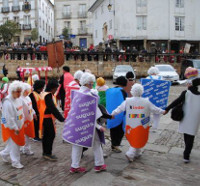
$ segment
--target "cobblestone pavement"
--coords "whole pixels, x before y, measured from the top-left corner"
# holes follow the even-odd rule
[[[62,141],[61,136],[63,126],[62,122],[57,124],[57,135],[55,140],[53,152],[59,158],[57,162],[48,162],[42,158],[42,147],[40,142],[32,142],[32,149],[35,153],[34,156],[29,156],[21,155],[21,162],[25,168],[21,170],[13,169],[10,164],[5,164],[0,159],[0,186],[18,185],[45,186],[69,185],[76,186],[83,186],[87,185],[98,186],[123,186],[136,185],[161,186],[186,185],[195,186],[200,185],[200,139],[200,133],[197,135],[191,157],[191,164],[184,164],[182,161],[182,155],[184,144],[182,135],[177,133],[178,123],[171,120],[170,117],[170,113],[166,116],[162,116],[159,128],[155,133],[150,131],[150,137],[148,143],[143,150],[143,154],[141,158],[136,160],[132,163],[128,163],[124,155],[129,146],[125,138],[123,139],[122,146],[123,153],[116,154],[110,151],[110,141],[108,135],[109,131],[107,131],[107,144],[103,147],[105,152],[108,156],[105,160],[108,167],[108,171],[100,173],[95,173],[93,169],[93,157],[92,150],[87,151],[81,162],[81,165],[87,167],[88,172],[84,174],[75,174],[71,175],[69,171],[71,160],[70,156],[71,150],[71,145]],[[183,86],[173,86],[171,89],[169,102],[176,98],[184,88]],[[5,144],[0,141],[0,149],[4,148]]]

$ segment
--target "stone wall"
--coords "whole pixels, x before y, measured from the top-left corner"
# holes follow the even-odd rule
[[[72,74],[77,70],[90,69],[98,78],[98,76],[102,76],[108,78],[112,77],[113,72],[112,70],[118,65],[131,65],[136,71],[136,76],[139,77],[146,77],[147,75],[147,70],[155,63],[143,62],[115,62],[109,61],[105,62],[89,61],[65,61],[65,65],[69,66],[71,68],[71,72]],[[3,64],[5,63],[8,70],[8,77],[11,78],[15,78],[17,77],[16,72],[16,70],[18,66],[23,67],[38,67],[47,66],[47,61],[30,61],[32,60],[28,61],[18,60],[20,61],[14,60],[5,60],[3,63],[1,60],[0,65],[2,69]],[[62,73],[62,68],[60,68],[60,72],[59,73],[57,69],[53,69],[53,71],[48,73],[49,77],[59,77]],[[173,63],[175,64],[168,63],[164,63],[167,64],[171,64],[176,69],[179,74],[180,71],[180,63]],[[44,72],[42,72],[40,76],[44,77]],[[1,72],[1,77],[3,76]]]

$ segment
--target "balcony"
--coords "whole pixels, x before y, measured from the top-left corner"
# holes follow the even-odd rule
[[[87,18],[87,12],[78,12],[78,17],[81,18]]]
[[[31,24],[23,24],[23,30],[31,30]]]
[[[20,6],[12,6],[12,11],[15,12],[19,12],[20,10]]]
[[[2,7],[2,13],[9,13],[10,11],[10,7]]]
[[[87,34],[87,28],[83,28],[85,27],[82,28],[78,28],[78,34],[83,35],[83,34]]]
[[[25,11],[30,11],[31,10],[31,6],[28,2],[27,4],[22,5],[22,10]]]
[[[70,19],[71,17],[71,12],[63,12],[63,18],[66,19]]]

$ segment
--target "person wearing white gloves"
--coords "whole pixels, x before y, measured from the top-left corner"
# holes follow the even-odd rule
[[[141,139],[135,139],[135,141],[134,142],[132,138],[128,138],[129,133],[130,133],[135,130],[134,129],[141,133],[138,136],[142,137],[148,134],[148,133],[150,121],[150,115],[151,113],[158,114],[163,114],[165,111],[157,107],[151,103],[148,99],[149,98],[143,98],[141,97],[144,91],[144,90],[143,86],[137,83],[136,83],[132,86],[131,91],[131,93],[133,97],[129,98],[125,98],[127,99],[111,113],[113,117],[125,111],[126,113],[126,130],[128,129],[127,125],[130,129],[131,128],[130,132],[126,132],[126,136],[128,140],[131,145],[129,149],[126,153],[126,156],[129,161],[133,161],[133,159],[139,157],[141,153],[141,148],[137,148],[132,146],[139,146],[138,144],[140,140]],[[142,130],[138,130],[138,127],[142,128]],[[145,145],[144,143],[143,146]]]
[[[25,144],[24,131],[24,121],[23,104],[21,99],[20,98],[22,90],[22,83],[18,81],[15,81],[10,84],[8,92],[8,96],[5,99],[3,103],[2,116],[2,137],[4,142],[7,141],[7,144],[4,150],[1,151],[0,154],[4,162],[9,162],[11,158],[12,167],[19,168],[23,168],[23,166],[20,162],[20,146],[24,146]]]
[[[106,170],[106,166],[104,163],[103,151],[101,145],[100,139],[96,130],[94,136],[93,148],[95,165],[95,171],[97,172],[101,171]],[[72,145],[72,155],[71,153],[72,162],[71,166],[70,173],[82,173],[86,171],[86,169],[82,167],[80,167],[80,163],[82,152],[83,147],[81,147],[77,145]],[[94,96],[94,92],[91,91],[92,88],[95,81],[95,76],[92,74],[85,72],[82,76],[80,80],[81,87],[80,88],[79,92],[81,92],[89,95]],[[96,112],[96,120],[102,116],[102,114],[100,110],[97,105]],[[101,131],[105,131],[105,128],[96,123],[96,129]]]
[[[150,75],[146,78],[148,79],[159,80],[163,80],[162,76],[158,75],[159,73],[159,69],[156,67],[150,67],[148,71],[148,75]],[[154,133],[157,129],[160,121],[160,115],[158,114],[153,114],[153,122],[152,127]]]
[[[34,138],[35,136],[34,123],[33,119],[36,118],[37,118],[34,110],[32,106],[32,102],[29,96],[28,97],[30,90],[31,92],[31,85],[30,85],[27,83],[22,83],[23,87],[23,89],[22,93],[21,98],[23,102],[23,108],[25,119],[24,118],[24,123],[25,141],[25,147],[24,145],[21,149],[22,153],[27,155],[31,155],[35,154],[31,151],[30,139],[28,138]]]

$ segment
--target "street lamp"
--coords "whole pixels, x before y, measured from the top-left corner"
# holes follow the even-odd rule
[[[112,8],[112,5],[110,4],[107,6],[109,11],[110,12]]]

